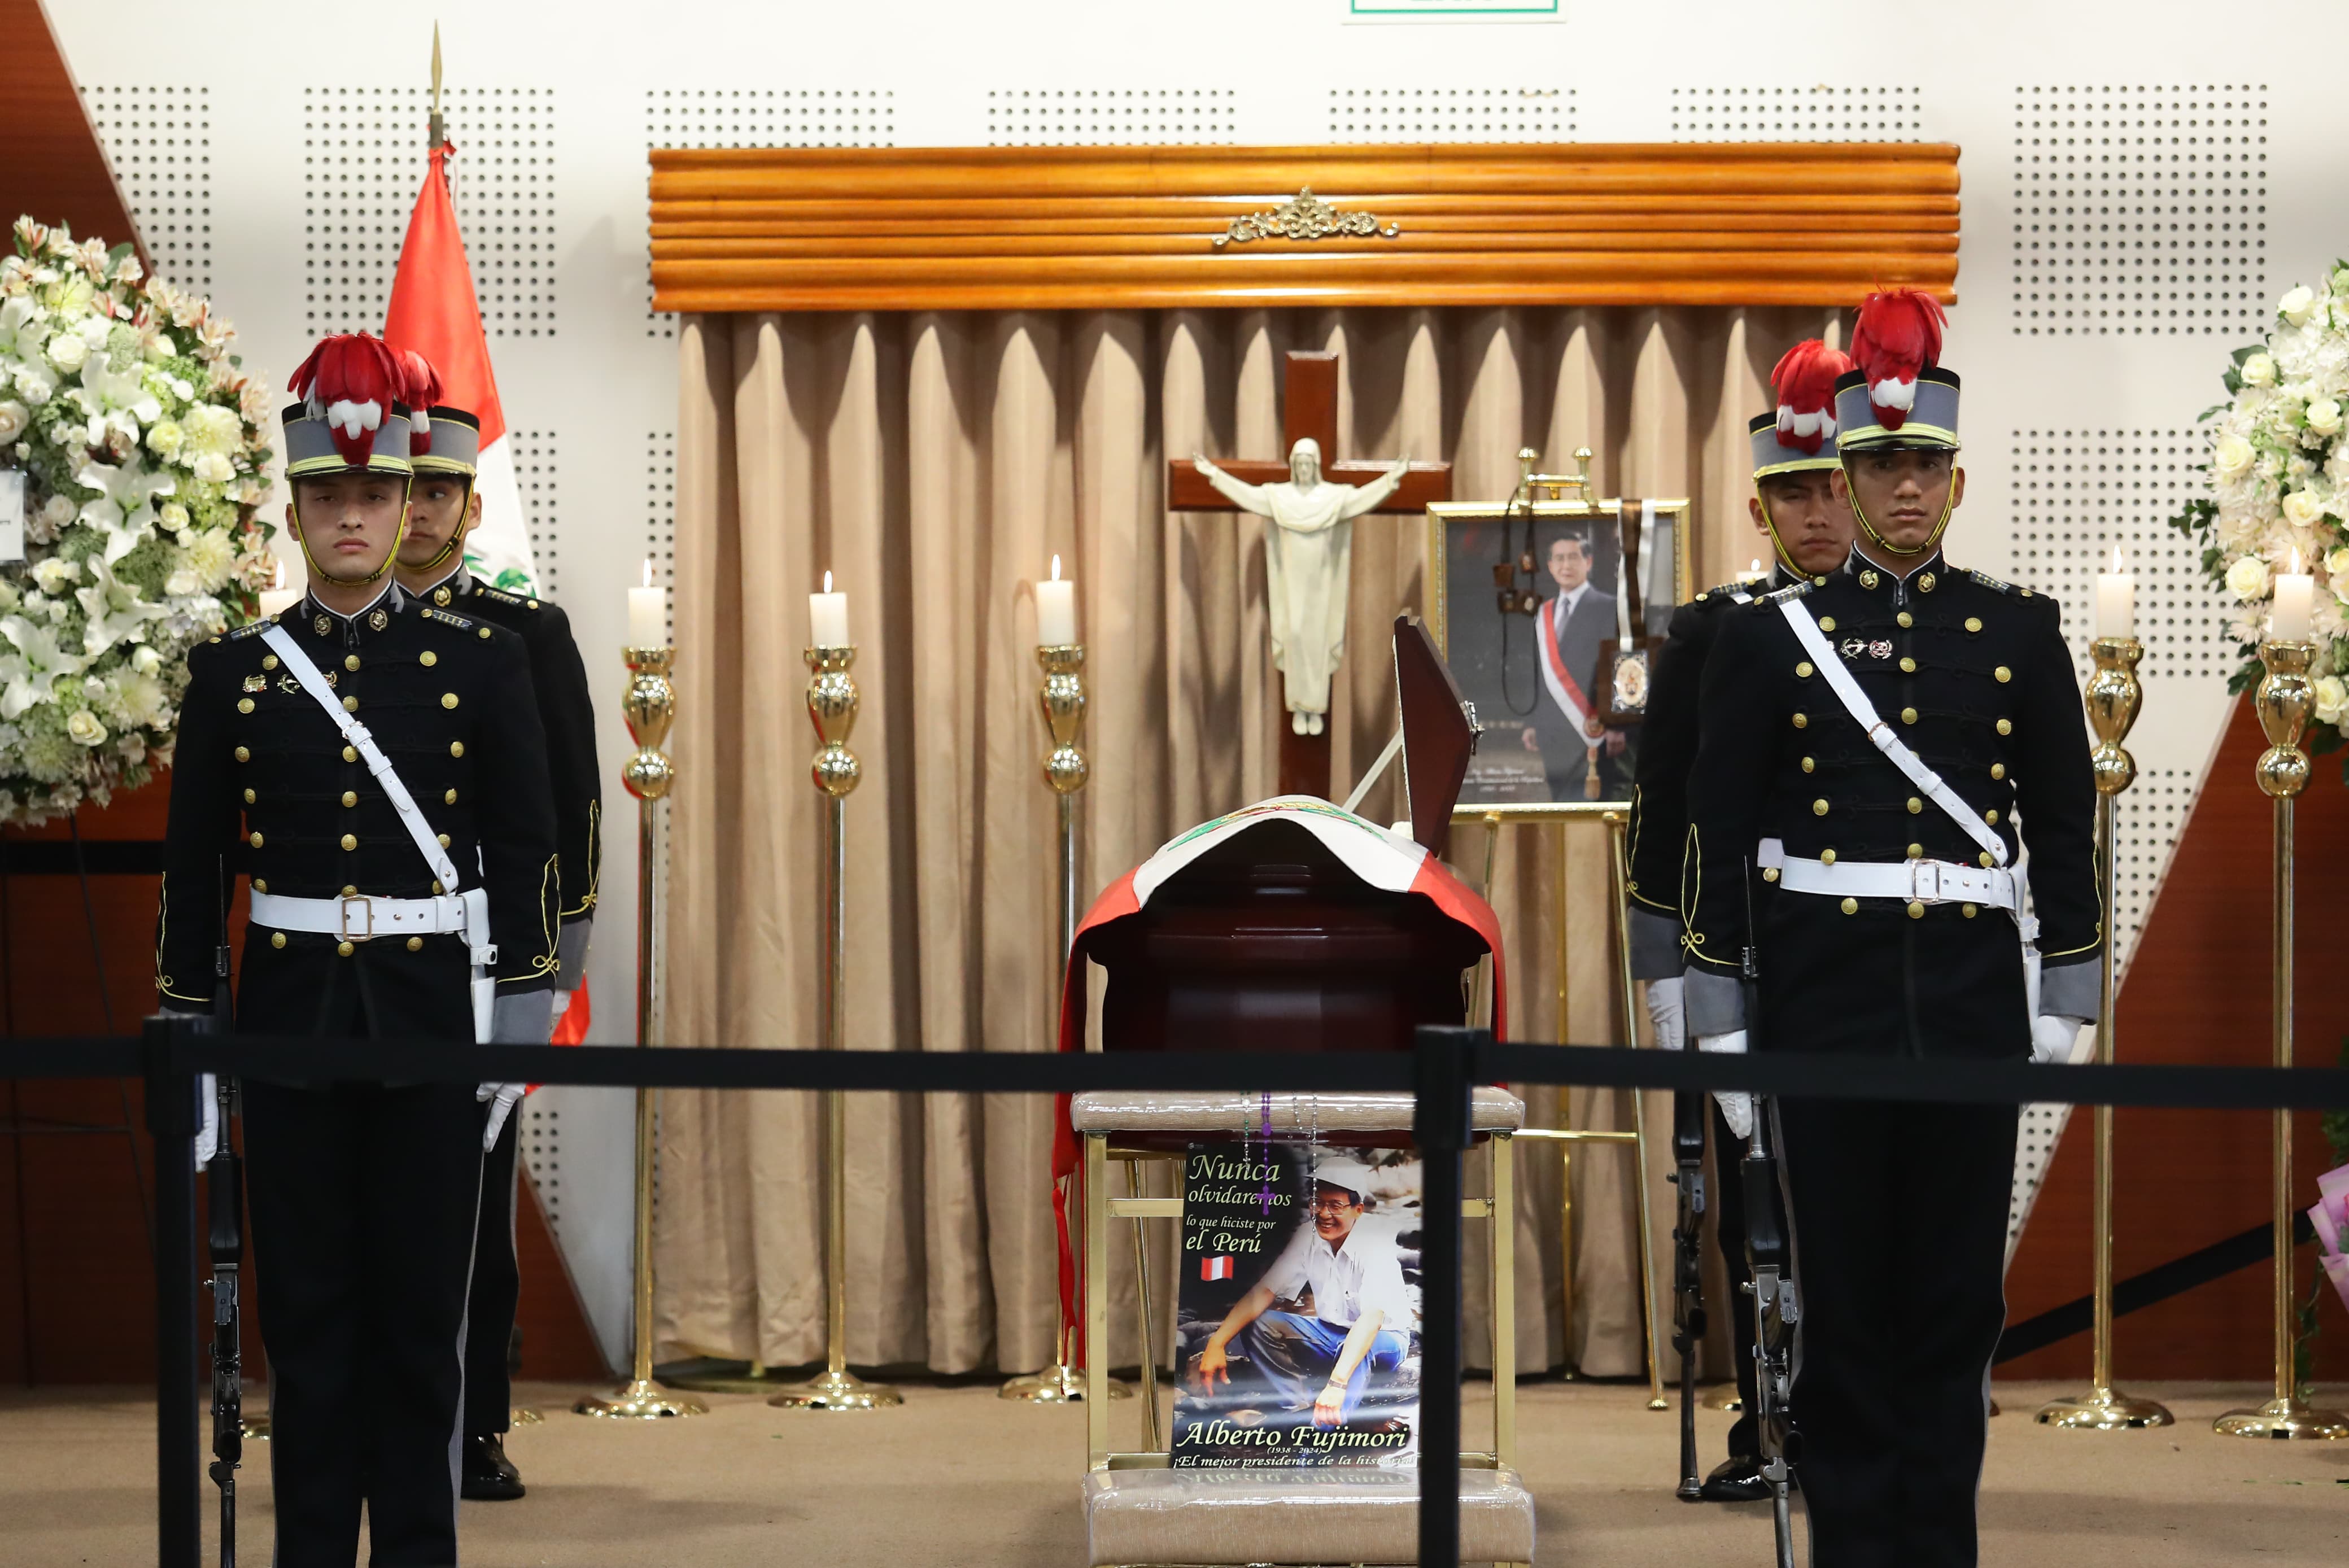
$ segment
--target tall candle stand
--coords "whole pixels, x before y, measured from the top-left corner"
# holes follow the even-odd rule
[[[2290,1068],[2293,1057],[2294,945],[2294,800],[2310,779],[2311,761],[2299,744],[2313,708],[2310,671],[2317,650],[2313,643],[2267,641],[2259,649],[2265,672],[2255,693],[2255,707],[2269,745],[2254,768],[2259,787],[2274,801],[2272,1015],[2274,1066]],[[2294,1250],[2291,1111],[2273,1112],[2273,1307],[2274,1397],[2260,1408],[2227,1412],[2213,1422],[2221,1435],[2271,1439],[2349,1439],[2349,1415],[2311,1407],[2299,1399],[2294,1363]]]
[[[811,647],[802,655],[812,674],[806,690],[807,712],[822,743],[812,762],[811,778],[823,799],[823,944],[819,989],[819,1033],[826,1050],[844,1048],[845,799],[861,779],[861,765],[847,747],[861,701],[851,671],[856,652],[854,646]],[[846,1369],[846,1237],[844,1090],[822,1090],[827,1306],[825,1372],[769,1398],[770,1406],[840,1412],[902,1406],[902,1395],[891,1386],[867,1382]]]
[[[2113,913],[2117,907],[2116,845],[2119,797],[2135,780],[2135,761],[2123,744],[2139,714],[2142,690],[2136,671],[2144,649],[2135,637],[2099,637],[2093,645],[2095,670],[2085,693],[2087,714],[2097,741],[2091,760],[2099,801],[2095,828],[2102,909],[2106,912],[2100,1013],[2096,1027],[2096,1062],[2110,1066],[2116,1058],[2116,966]],[[2158,1402],[2127,1397],[2113,1387],[2112,1361],[2113,1270],[2112,1198],[2114,1107],[2095,1108],[2092,1236],[2094,1284],[2092,1385],[2086,1396],[2051,1402],[2035,1414],[2038,1423],[2073,1429],[2111,1430],[2170,1425],[2174,1416]]]
[[[670,679],[675,649],[667,647],[623,648],[623,659],[630,673],[622,705],[626,726],[637,748],[623,770],[624,782],[638,803],[637,972],[636,1016],[639,1045],[655,1044],[655,941],[658,873],[657,859],[658,812],[674,782],[674,765],[661,748],[673,722],[676,697]],[[634,1222],[634,1352],[631,1381],[608,1398],[585,1397],[574,1405],[574,1413],[609,1418],[660,1418],[704,1414],[707,1408],[698,1400],[673,1396],[652,1377],[654,1282],[651,1241],[657,1089],[640,1086],[636,1092]]]
[[[1054,747],[1043,760],[1043,777],[1055,794],[1058,820],[1058,874],[1060,903],[1060,960],[1054,974],[1063,996],[1078,915],[1075,797],[1089,779],[1089,763],[1079,744],[1088,701],[1083,684],[1084,645],[1071,644],[1039,645],[1036,655],[1044,673],[1038,700]],[[1011,1378],[999,1390],[1001,1398],[1042,1404],[1083,1402],[1086,1375],[1074,1362],[1075,1330],[1062,1306],[1056,1305],[1055,1363],[1041,1372]],[[1146,1247],[1139,1221],[1135,1225],[1137,1277],[1143,1295],[1144,1373],[1149,1366]],[[1112,1381],[1109,1385],[1112,1400],[1132,1396],[1127,1386]],[[1081,1219],[1073,1219],[1071,1233],[1083,1234]],[[1081,1202],[1092,1202],[1093,1194],[1081,1193]]]

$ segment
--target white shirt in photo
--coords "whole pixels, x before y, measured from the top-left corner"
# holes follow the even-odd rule
[[[1364,1313],[1376,1308],[1381,1315],[1381,1327],[1410,1334],[1415,1326],[1392,1228],[1360,1220],[1341,1245],[1334,1250],[1317,1233],[1309,1219],[1302,1224],[1262,1279],[1276,1296],[1294,1299],[1310,1286],[1316,1318],[1335,1326],[1350,1328]]]

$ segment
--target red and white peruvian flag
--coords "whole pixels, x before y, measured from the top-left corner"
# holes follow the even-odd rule
[[[445,401],[479,417],[481,448],[475,490],[481,500],[482,521],[467,543],[466,562],[475,574],[496,586],[534,594],[538,587],[508,436],[475,292],[451,198],[446,163],[454,145],[444,143],[430,150],[429,171],[409,222],[388,304],[383,338],[395,349],[419,352],[440,372]]]
[[[1227,1280],[1235,1277],[1235,1259],[1230,1254],[1202,1257],[1200,1268],[1202,1281]]]

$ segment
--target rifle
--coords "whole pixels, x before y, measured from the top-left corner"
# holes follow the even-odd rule
[[[1669,1178],[1678,1188],[1674,1229],[1674,1306],[1672,1345],[1680,1357],[1680,1480],[1675,1495],[1683,1501],[1702,1501],[1702,1480],[1698,1472],[1696,1426],[1695,1361],[1697,1349],[1708,1329],[1702,1295],[1701,1235],[1706,1196],[1703,1172],[1705,1093],[1700,1090],[1676,1092],[1673,1101],[1673,1140],[1677,1169]],[[1683,1049],[1696,1049],[1692,1036],[1683,1040]]]
[[[212,1383],[212,1460],[208,1472],[221,1492],[221,1568],[235,1568],[235,1475],[242,1459],[240,1310],[239,1281],[242,1253],[240,1161],[232,1146],[230,1128],[233,1092],[232,1080],[222,1077],[216,1088],[220,1134],[218,1150],[207,1168],[209,1181],[211,1284],[213,1304]]]
[[[1746,1250],[1756,1324],[1756,1428],[1762,1476],[1772,1484],[1776,1568],[1795,1568],[1790,1508],[1791,1466],[1799,1455],[1799,1436],[1792,1425],[1789,1409],[1795,1332],[1799,1316],[1798,1295],[1778,1205],[1778,1171],[1770,1141],[1768,1105],[1761,1096],[1754,1096],[1749,1146],[1742,1163],[1746,1212]],[[1758,940],[1752,913],[1751,861],[1746,861],[1747,934],[1740,967],[1750,1050],[1759,1047],[1761,1008]]]

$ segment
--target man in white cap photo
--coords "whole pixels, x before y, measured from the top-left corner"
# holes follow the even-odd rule
[[[1384,1224],[1360,1224],[1374,1203],[1372,1170],[1354,1159],[1322,1160],[1314,1171],[1311,1212],[1256,1285],[1235,1305],[1208,1339],[1194,1367],[1195,1390],[1203,1396],[1231,1381],[1226,1352],[1235,1340],[1289,1411],[1311,1409],[1314,1427],[1345,1426],[1361,1405],[1373,1372],[1391,1373],[1406,1360],[1413,1339],[1415,1314],[1404,1283],[1394,1232]],[[1310,1290],[1311,1314],[1274,1309],[1276,1300],[1299,1301]]]

